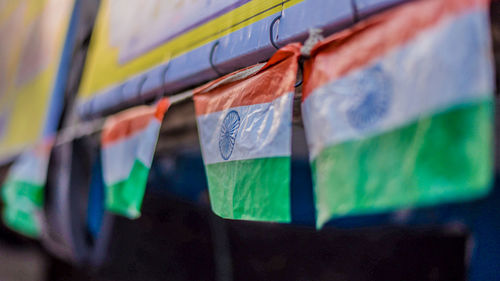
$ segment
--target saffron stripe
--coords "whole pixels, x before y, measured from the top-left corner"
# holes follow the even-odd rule
[[[204,91],[229,76],[237,75],[238,72],[230,74],[196,89],[194,98],[196,115],[198,116],[221,111],[230,108],[258,104],[267,103],[294,90],[294,86],[296,79],[297,67],[298,69],[297,61],[300,54],[300,44],[293,44],[280,49],[258,73],[245,79],[224,85],[218,87],[207,92]]]
[[[170,106],[170,102],[168,98],[164,98],[156,104],[152,106],[140,106],[129,109],[108,118],[105,123],[101,138],[101,143],[103,147],[109,146],[113,143],[132,136],[146,128],[153,118],[160,122],[163,120],[164,115]]]
[[[303,100],[307,99],[314,89],[323,85],[337,78],[345,75],[370,63],[394,49],[400,47],[420,34],[433,28],[440,23],[446,20],[450,20],[459,15],[479,10],[485,14],[489,4],[488,0],[425,0],[411,2],[378,15],[364,21],[350,29],[332,36],[315,46],[312,52],[312,59],[305,61],[304,78],[304,89]]]

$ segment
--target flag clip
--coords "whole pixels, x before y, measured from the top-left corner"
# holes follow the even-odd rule
[[[356,0],[352,0],[350,1],[351,3],[352,15],[353,23],[358,23],[360,20],[360,18],[358,6]]]
[[[166,96],[167,92],[166,87],[166,79],[167,71],[169,70],[170,66],[171,59],[170,61],[170,58],[167,64],[164,68],[161,75],[161,80],[162,86],[161,84],[162,90],[162,91],[158,98],[159,99],[160,99],[165,96]]]
[[[220,43],[218,40],[212,45],[211,51],[210,49],[209,61],[211,68],[216,72],[218,76],[222,76],[223,74],[217,68],[214,63],[214,54],[217,47]]]
[[[273,47],[277,50],[281,49],[280,48],[275,41],[274,37],[274,33],[273,28],[274,30],[274,24],[275,26],[276,22],[280,20],[282,16],[282,13],[275,18],[273,20],[270,25],[269,32],[270,41]]]
[[[144,76],[140,81],[138,85],[138,92],[137,96],[139,97],[143,104],[146,104],[147,102],[143,95],[142,94],[142,90],[144,85],[148,78],[147,76]]]

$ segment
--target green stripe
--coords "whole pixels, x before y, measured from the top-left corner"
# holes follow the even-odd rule
[[[35,212],[40,212],[43,205],[44,191],[44,187],[36,184],[14,180],[8,180],[2,187],[2,198],[5,206],[3,212],[3,220],[6,226],[7,226],[13,230],[30,237],[37,237],[40,233],[40,226],[36,218]]]
[[[27,236],[34,238],[40,236],[40,227],[38,222],[34,211],[30,212],[27,212],[13,206],[7,205],[3,211],[3,220],[6,226],[7,226],[13,230]]]
[[[487,101],[456,108],[422,119],[405,127],[366,139],[347,142],[324,149],[312,163],[313,180],[315,184],[315,193],[319,227],[331,218],[346,215],[361,214],[391,210],[399,207],[422,206],[453,201],[459,201],[485,195],[490,189],[490,183],[492,176],[492,144],[493,102]]]
[[[44,190],[43,186],[31,183],[14,180],[8,181],[2,186],[2,198],[5,204],[18,204],[19,200],[30,200],[35,206],[40,207],[43,205]]]
[[[106,188],[106,207],[108,211],[130,218],[137,218],[139,217],[147,182],[149,172],[149,168],[145,166],[142,162],[136,160],[129,176],[127,179],[112,185]]]
[[[218,215],[224,218],[261,221],[288,222],[291,220],[290,204],[290,157],[278,157],[274,158],[264,158],[247,160],[231,161],[207,165],[206,170],[209,187],[210,198],[213,211]]]

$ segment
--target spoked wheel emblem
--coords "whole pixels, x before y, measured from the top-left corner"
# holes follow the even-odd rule
[[[221,156],[224,160],[228,160],[231,156],[234,147],[237,134],[240,124],[240,118],[237,112],[233,110],[228,113],[225,117],[222,123],[220,131],[219,140],[219,148]]]
[[[376,67],[371,69],[369,74],[361,77],[358,82],[358,88],[356,93],[354,93],[352,105],[346,112],[348,121],[352,127],[361,130],[368,129],[372,127],[382,120],[388,114],[392,99],[392,87],[389,79],[380,67]]]

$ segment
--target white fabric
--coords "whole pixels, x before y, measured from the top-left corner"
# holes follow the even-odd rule
[[[312,161],[324,147],[347,141],[365,138],[373,135],[380,134],[411,123],[423,116],[428,116],[456,106],[491,98],[494,89],[491,46],[489,30],[488,16],[483,12],[475,12],[449,19],[422,33],[405,45],[390,52],[371,64],[316,89],[302,104],[302,113]]]
[[[114,143],[102,149],[103,177],[107,186],[112,185],[124,180],[129,176],[135,161],[137,160],[147,167],[151,166],[152,161],[155,150],[159,132],[161,125],[159,121],[153,118],[145,129],[129,137]]]
[[[227,161],[284,156],[290,156],[291,152],[291,131],[293,99],[293,93],[288,93],[274,100],[273,102],[232,108],[222,111],[199,116],[197,117],[199,133],[203,156],[205,164],[210,164]],[[233,110],[236,111],[240,119],[233,149],[228,160],[226,160],[222,157],[219,145],[222,124],[227,114]]]

